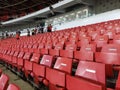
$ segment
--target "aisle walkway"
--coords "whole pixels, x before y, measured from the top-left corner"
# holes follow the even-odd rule
[[[21,89],[22,90],[34,90],[32,86],[30,84],[19,78],[13,73],[9,70],[8,69],[7,70],[5,66],[4,68],[4,66],[0,64],[0,68],[2,69],[3,73],[7,74],[10,78],[10,83],[14,83],[20,87]]]

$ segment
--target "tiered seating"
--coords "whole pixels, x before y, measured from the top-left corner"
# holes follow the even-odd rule
[[[89,89],[90,90],[105,90],[103,89],[112,90],[109,87],[108,83],[108,79],[114,79],[114,81],[116,81],[117,75],[116,76],[117,73],[120,69],[120,59],[119,61],[120,55],[120,48],[119,44],[120,30],[120,20],[112,20],[114,21],[110,21],[84,26],[66,29],[49,33],[40,34],[28,37],[27,36],[21,37],[20,37],[19,41],[14,38],[2,40],[0,46],[0,59],[5,63],[7,67],[10,66],[12,70],[15,69],[15,72],[22,72],[22,73],[28,81],[29,80],[35,84],[40,88],[39,86],[40,84],[44,84],[49,87],[50,90],[57,90],[61,89],[76,90],[80,89],[85,90]],[[116,87],[118,88],[119,86],[119,78],[117,81]],[[112,88],[114,89],[115,85],[114,84]],[[74,82],[69,82],[72,80]]]

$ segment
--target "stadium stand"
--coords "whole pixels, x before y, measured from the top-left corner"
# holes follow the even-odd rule
[[[24,80],[26,82],[30,83],[31,86],[34,87],[34,90],[120,90],[120,19],[113,17],[115,15],[115,11],[120,11],[120,10],[114,10],[111,18],[109,17],[103,18],[102,16],[110,14],[111,17],[111,12],[104,13],[99,15],[92,16],[87,18],[81,15],[81,19],[77,20],[78,18],[72,22],[66,17],[67,23],[62,20],[61,19],[61,23],[56,24],[58,31],[51,32],[39,33],[35,35],[27,36],[20,36],[18,40],[14,37],[6,38],[0,40],[0,64],[7,68],[4,70],[9,70],[13,73],[19,78]],[[0,68],[0,90],[23,90],[19,86],[10,82],[10,77],[6,74]],[[43,17],[46,12],[49,21],[45,20],[45,23],[50,24],[51,22],[54,23],[53,19],[50,20],[51,17],[56,15],[61,12],[56,10],[60,8],[58,4],[53,5],[52,10],[53,8],[52,15],[47,13],[52,12],[48,7],[43,10]],[[75,3],[76,1],[78,6],[80,3],[79,0],[64,0],[59,3],[65,2],[65,5],[60,5],[66,7]],[[84,2],[80,4],[82,4],[87,3],[88,7],[84,10],[81,9],[82,14],[87,13],[89,13],[89,7],[93,5],[88,3],[83,0],[80,1]],[[38,14],[34,16],[34,14],[29,14],[27,18],[31,17],[31,19],[37,19],[32,17],[39,17]],[[1,23],[7,27],[6,22],[2,22]],[[70,13],[71,17],[75,17],[74,14]],[[66,12],[67,11],[72,8],[66,8]],[[42,15],[38,10],[34,13],[40,13]],[[27,15],[19,18],[25,18]],[[74,12],[78,14],[77,10]],[[111,3],[107,2],[112,5],[112,0]],[[74,6],[75,9],[78,8]],[[67,14],[64,15],[67,17]],[[57,1],[53,2],[56,3]],[[110,1],[106,0],[104,1]]]

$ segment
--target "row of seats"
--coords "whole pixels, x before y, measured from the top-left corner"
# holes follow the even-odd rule
[[[57,48],[60,48],[59,44],[57,47],[56,45],[56,51],[55,49],[50,49],[50,52],[49,53],[45,53],[43,54],[44,51],[39,52],[35,52],[33,53],[37,53],[41,55],[46,55],[44,54],[53,56],[62,57],[71,58],[76,60],[78,61],[82,60],[93,61],[100,62],[106,64],[116,65],[120,65],[119,56],[120,58],[120,46],[116,44],[106,44],[102,47],[101,52],[96,52],[96,46],[93,44],[87,44],[80,48],[80,51],[74,51],[74,48],[76,48],[75,45],[70,45],[66,47],[66,50],[58,50]],[[16,51],[9,49],[8,50],[0,48],[0,55],[1,59],[7,60],[5,61],[7,62],[14,63],[17,56],[19,57],[17,58],[22,58],[24,54],[25,54],[30,57],[27,58],[30,58],[32,54],[32,53],[28,51],[29,52],[17,51],[16,49]],[[37,50],[36,48],[35,50]]]
[[[20,88],[14,84],[9,84],[9,77],[5,74],[3,74],[1,68],[0,70],[0,90],[20,90]]]

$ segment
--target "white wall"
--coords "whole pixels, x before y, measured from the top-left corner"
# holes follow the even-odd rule
[[[117,9],[115,10],[103,13],[96,15],[94,15],[90,17],[86,18],[73,21],[59,25],[53,26],[56,27],[57,30],[61,30],[64,29],[78,26],[82,26],[96,23],[107,21],[116,19],[120,19],[120,9]]]

